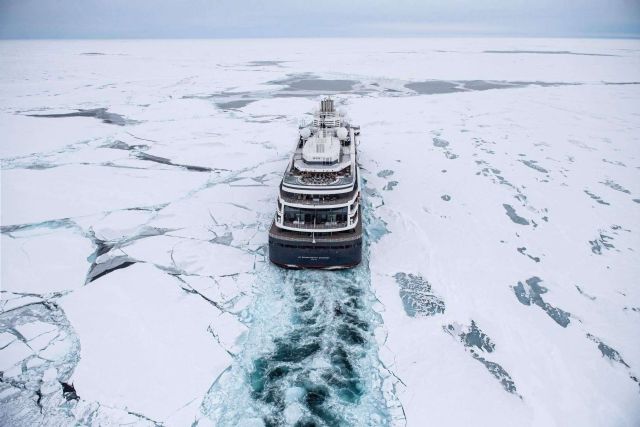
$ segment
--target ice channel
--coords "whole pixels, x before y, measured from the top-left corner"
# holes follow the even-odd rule
[[[366,243],[361,265],[354,269],[341,271],[287,271],[268,265],[256,284],[258,295],[250,311],[251,324],[240,353],[232,366],[215,381],[204,400],[202,409],[218,426],[266,426],[287,425],[298,426],[391,425],[390,414],[383,392],[383,378],[374,331],[383,322],[373,307],[376,301],[370,287],[369,247]],[[369,214],[365,221],[365,231],[372,234],[366,240],[376,239],[387,230]]]

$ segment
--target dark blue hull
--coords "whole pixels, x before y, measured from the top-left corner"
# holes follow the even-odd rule
[[[302,241],[279,238],[270,234],[269,239],[269,258],[273,263],[286,268],[321,268],[325,269],[336,268],[347,268],[356,266],[362,261],[362,236],[356,237],[350,240],[316,242],[308,241]]]

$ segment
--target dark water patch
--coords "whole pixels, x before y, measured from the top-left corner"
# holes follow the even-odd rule
[[[603,356],[601,357],[606,357],[611,360],[625,366],[625,367],[630,368],[630,367],[623,359],[619,352],[611,347],[605,344],[602,340],[595,336],[591,334],[587,333],[587,338],[594,342],[598,344],[598,348]]]
[[[473,139],[474,143],[474,146],[480,150],[488,154],[494,155],[495,151],[487,147],[488,146],[494,146],[497,144],[493,141],[488,141],[481,138],[474,137]],[[484,160],[478,161],[476,160],[477,165],[478,164],[487,164]]]
[[[399,293],[406,314],[411,317],[430,316],[445,313],[445,301],[433,293],[431,284],[420,276],[409,273],[400,272],[393,275],[399,286]]]
[[[504,390],[521,398],[522,398],[517,392],[517,388],[509,373],[499,364],[489,360],[482,355],[484,353],[493,353],[496,347],[488,335],[481,330],[472,319],[471,324],[467,329],[457,324],[451,324],[443,326],[443,330],[450,335],[458,339],[464,346],[466,351],[470,353],[474,359],[482,363],[490,374],[499,381]]]
[[[403,86],[420,94],[426,95],[451,93],[480,91],[496,89],[508,89],[521,88],[531,86],[539,86],[546,87],[570,85],[576,85],[580,83],[551,82],[533,81],[506,81],[474,80],[446,81],[440,80],[427,80],[429,81],[407,83]]]
[[[176,166],[170,159],[152,155],[144,153],[140,153],[136,155],[140,160],[151,161],[156,163],[168,165],[172,166]]]
[[[114,271],[121,269],[126,268],[138,262],[134,260],[125,255],[114,257],[106,261],[99,263],[93,263],[87,276],[85,284],[90,283]]]
[[[480,350],[490,353],[495,350],[495,344],[491,340],[489,336],[479,329],[476,323],[472,320],[470,326],[467,331],[460,332],[459,336],[461,340],[467,348],[475,347]]]
[[[311,385],[306,390],[304,401],[310,412],[329,426],[337,426],[341,425],[340,418],[328,408],[325,405],[329,397],[329,389],[324,386],[315,386]]]
[[[542,295],[548,292],[547,288],[539,284],[543,281],[539,277],[533,276],[525,281],[525,283],[520,282],[515,286],[512,287],[517,298],[520,303],[528,306],[535,305],[541,308],[559,325],[566,328],[570,322],[571,313],[562,310],[544,301]]]
[[[68,218],[63,218],[61,219],[51,220],[35,223],[20,224],[0,226],[0,234],[8,234],[16,232],[42,228],[50,229],[67,228],[74,228],[78,225],[72,220]]]
[[[576,288],[579,293],[589,299],[593,301],[594,300],[596,300],[596,297],[590,295],[583,291],[579,285],[575,285]]]
[[[519,216],[511,205],[507,204],[503,204],[503,206],[506,211],[507,216],[515,223],[521,225],[530,225],[529,221],[524,218]]]
[[[524,84],[518,84],[509,82],[501,81],[471,80],[473,81],[464,81],[464,87],[467,89],[480,91],[484,90],[497,89],[511,88],[524,87]]]
[[[189,95],[184,95],[183,94],[182,99],[194,99],[209,100],[217,97],[221,95],[219,94],[191,94]]]
[[[527,247],[518,247],[517,250],[520,253],[526,256],[537,263],[541,262],[540,261],[540,258],[536,256],[533,256],[527,253],[526,252]]]
[[[394,172],[395,171],[386,169],[377,173],[377,176],[383,178],[389,177],[390,176],[394,174]]]
[[[398,181],[389,181],[383,188],[384,191],[392,191],[394,188],[398,183]]]
[[[609,241],[613,241],[613,237],[607,235],[602,232],[600,232],[597,238],[589,242],[591,249],[592,253],[598,255],[602,255],[602,250],[610,250],[616,247]]]
[[[222,91],[218,92],[206,94],[193,94],[183,95],[181,99],[190,99],[213,100],[220,109],[229,108],[229,109],[242,107],[265,97],[266,93],[241,91]],[[240,104],[240,102],[246,102],[246,104]],[[225,105],[231,103],[231,105],[227,106]],[[232,103],[239,102],[236,104]]]
[[[296,92],[287,92],[283,90],[283,91],[275,93],[273,96],[276,98],[304,98],[317,97],[317,96],[325,94],[327,92],[314,92],[310,91],[302,92],[304,91]]]
[[[452,152],[447,148],[449,145],[449,141],[443,139],[439,137],[435,137],[432,139],[434,147],[443,148],[443,151],[446,158],[452,160],[458,158],[458,155]]]
[[[174,163],[169,159],[140,152],[136,153],[136,157],[141,160],[154,162],[157,163],[172,166],[183,168],[190,171],[201,172],[208,172],[219,171],[222,169],[215,169],[206,167],[190,165]]]
[[[626,229],[619,225],[614,224],[610,226],[610,228],[613,232],[614,234],[618,235],[618,231],[621,230],[623,230],[627,232],[631,232],[630,231],[629,229]]]
[[[44,170],[54,168],[58,166],[56,165],[43,163],[37,162],[38,163],[34,163],[24,166],[24,169],[37,170]]]
[[[336,328],[338,337],[342,339],[345,342],[350,345],[360,345],[365,344],[366,340],[359,330],[352,326],[347,324],[342,324]]]
[[[289,82],[288,86],[288,90],[326,91],[343,92],[350,91],[357,82],[352,80],[330,79],[301,79]]]
[[[65,382],[60,381],[60,384],[62,388],[63,393],[63,397],[68,401],[77,401],[80,399],[76,392],[75,388],[73,384],[69,384]]]
[[[123,116],[115,113],[108,112],[108,108],[98,108],[94,109],[80,109],[74,112],[66,113],[36,114],[28,114],[29,117],[50,118],[86,117],[92,117],[100,120],[104,123],[122,126],[139,123],[136,121],[127,119]]]
[[[485,167],[475,174],[480,175],[491,178],[493,182],[498,184],[507,186],[519,192],[519,191],[514,185],[501,175],[501,171],[499,169],[489,166],[490,167]],[[477,161],[475,163],[482,162],[483,165],[487,163],[483,161]]]
[[[358,403],[366,391],[365,385],[357,368],[366,348],[372,344],[372,329],[364,315],[366,307],[362,299],[363,295],[353,270],[337,272],[326,272],[321,275],[304,272],[288,272],[287,286],[292,286],[294,309],[291,320],[295,326],[290,332],[273,339],[274,349],[255,360],[249,377],[253,398],[270,407],[270,414],[262,419],[266,425],[282,425],[292,421],[286,419],[285,409],[291,404],[291,390],[300,390],[298,402],[305,408],[301,418],[296,421],[298,425],[339,426],[348,424],[343,409]]]
[[[632,201],[636,203],[640,203],[640,199],[632,199]]]
[[[441,198],[442,200],[446,201],[450,201],[451,199],[451,197],[449,195],[445,194],[446,195],[442,195]]]
[[[190,165],[178,164],[175,165],[178,166],[190,171],[199,172],[211,172],[215,170],[220,170],[218,169],[214,169],[206,167]]]
[[[604,82],[605,85],[640,85],[640,82],[637,82],[634,81],[630,82]]]
[[[590,53],[576,52],[563,50],[559,51],[547,50],[486,50],[482,53],[512,54],[535,54],[558,55],[567,55],[590,56],[615,57],[620,55],[609,54],[595,53]]]
[[[101,148],[108,148],[128,151],[143,150],[147,150],[150,146],[143,144],[137,144],[131,145],[119,140],[118,140],[102,145]]]
[[[605,181],[600,183],[605,185],[608,187],[613,189],[627,194],[631,194],[630,191],[613,181],[613,180],[608,179]]]
[[[585,189],[584,191],[590,198],[594,200],[598,203],[602,205],[610,205],[609,203],[605,201],[599,196]]]
[[[235,109],[239,109],[244,107],[258,100],[254,99],[243,99],[241,100],[237,100],[222,102],[217,102],[216,104],[219,108],[224,110]]]
[[[107,55],[107,54],[100,52],[82,52],[84,53],[80,53],[80,55],[89,56],[102,56]]]
[[[254,61],[250,61],[246,64],[249,66],[259,67],[264,66],[279,66],[284,63],[288,62],[289,61],[269,60],[256,60]]]
[[[499,380],[504,390],[510,393],[518,395],[517,390],[515,383],[507,371],[500,365],[494,362],[492,362],[479,355],[476,351],[471,350],[470,352],[474,358],[483,364],[486,368],[495,378]]]
[[[349,92],[353,90],[355,85],[359,83],[358,81],[345,79],[324,79],[316,76],[310,73],[290,75],[283,79],[271,81],[267,84],[287,86],[279,92],[316,92],[320,93],[325,92]],[[274,96],[279,96],[283,94],[277,94]]]
[[[625,167],[627,166],[622,162],[620,161],[611,161],[603,158],[602,161],[606,163],[618,166]]]
[[[429,81],[416,82],[412,82],[406,84],[403,86],[420,94],[425,94],[429,95],[434,94],[446,94],[448,93],[463,92],[467,90],[459,86],[461,85],[457,82],[434,80],[427,80]]]
[[[276,340],[277,349],[272,356],[272,360],[278,362],[287,362],[298,363],[308,358],[320,350],[320,344],[318,341],[314,341],[303,343],[299,343],[300,339],[294,335],[281,340]]]
[[[447,151],[444,152],[446,158],[452,160],[457,159],[459,157],[458,155],[447,150]]]
[[[548,173],[548,170],[538,165],[536,160],[526,160],[520,159],[519,161],[529,167],[539,172],[544,173]]]
[[[433,145],[437,147],[444,148],[448,146],[449,146],[449,142],[443,139],[438,137],[434,137],[433,140]]]

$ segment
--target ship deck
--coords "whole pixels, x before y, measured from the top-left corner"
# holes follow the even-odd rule
[[[362,221],[360,220],[354,229],[342,232],[328,233],[313,233],[316,236],[312,236],[312,233],[303,232],[293,231],[281,229],[275,225],[275,220],[274,220],[269,231],[269,236],[274,238],[296,242],[312,242],[314,241],[320,243],[345,242],[356,240],[362,237]]]
[[[280,197],[283,201],[288,203],[306,205],[321,208],[325,205],[333,205],[344,204],[352,200],[359,189],[356,185],[354,189],[346,193],[331,194],[325,195],[324,194],[318,195],[318,198],[308,197],[310,198],[302,198],[294,197],[298,195],[287,191],[281,187]]]

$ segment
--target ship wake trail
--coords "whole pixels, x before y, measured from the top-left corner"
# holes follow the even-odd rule
[[[252,322],[242,350],[233,366],[214,383],[204,401],[202,410],[218,425],[260,425],[271,426],[286,425],[309,426],[390,425],[387,404],[382,393],[382,381],[374,330],[381,322],[380,316],[371,308],[375,300],[370,289],[370,275],[368,265],[368,252],[366,248],[362,265],[354,269],[337,271],[282,270],[272,266],[267,267],[260,284],[261,292],[251,310]]]

